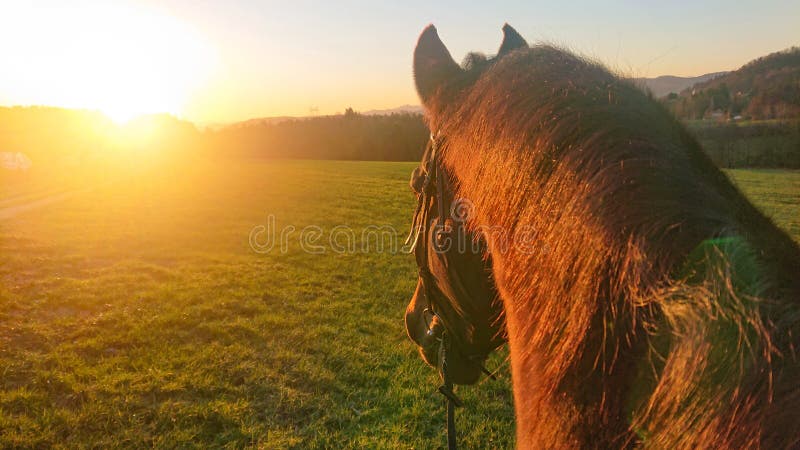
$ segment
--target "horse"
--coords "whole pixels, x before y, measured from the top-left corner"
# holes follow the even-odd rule
[[[419,196],[415,253],[420,272],[417,289],[406,313],[407,331],[431,366],[446,366],[446,375],[456,383],[474,383],[480,373],[478,364],[497,344],[493,331],[508,341],[516,424],[516,444],[521,448],[797,448],[800,444],[800,366],[796,350],[800,343],[800,247],[752,204],[707,157],[686,128],[649,94],[595,62],[548,44],[531,45],[506,23],[502,44],[494,58],[472,52],[461,66],[454,61],[432,24],[422,31],[414,51],[414,80],[432,136],[429,149],[412,179]],[[431,244],[447,226],[447,206],[454,198],[469,202],[471,213],[462,227],[485,244],[484,255],[437,252]]]

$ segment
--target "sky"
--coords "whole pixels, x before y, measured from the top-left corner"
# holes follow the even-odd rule
[[[418,35],[429,22],[435,24],[444,43],[458,62],[471,50],[493,54],[501,42],[501,26],[507,21],[530,42],[552,42],[599,61],[627,76],[652,77],[665,74],[687,76],[734,69],[757,57],[800,44],[800,1],[704,2],[679,0],[670,2],[640,1],[605,2],[559,1],[460,2],[440,1],[374,1],[132,0],[0,0],[0,105],[47,105],[101,110],[116,119],[126,120],[138,114],[165,112],[199,123],[222,123],[258,117],[333,114],[352,106],[357,112],[418,103],[411,71],[412,52]]]

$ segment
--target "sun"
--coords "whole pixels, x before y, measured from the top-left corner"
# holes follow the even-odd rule
[[[132,107],[129,105],[121,105],[117,107],[112,106],[104,107],[101,110],[108,118],[118,125],[124,125],[130,122],[134,119],[143,115],[148,114],[147,110]],[[174,115],[175,113],[167,111],[163,111]]]
[[[207,83],[215,64],[215,52],[201,34],[183,22],[157,10],[119,2],[55,2],[46,8],[30,6],[30,2],[18,2],[13,20],[0,21],[0,39],[13,37],[15,45],[9,47],[2,77],[10,78],[19,104],[36,104],[100,110],[116,122],[123,123],[143,114],[159,113],[182,114],[187,101]],[[32,33],[30,23],[37,23]]]

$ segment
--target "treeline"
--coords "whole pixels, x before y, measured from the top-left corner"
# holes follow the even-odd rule
[[[0,192],[8,193],[35,180],[46,180],[53,186],[70,186],[74,188],[96,185],[156,169],[172,168],[179,170],[204,152],[203,135],[193,124],[167,115],[143,116],[124,125],[118,125],[100,112],[43,107],[0,107]]]
[[[774,119],[785,120],[800,117],[800,48],[793,47],[787,50],[775,53],[756,59],[737,70],[696,85],[679,93],[671,93],[662,100],[669,109],[678,117],[691,120],[710,119],[721,121],[735,119],[770,120]]]
[[[344,115],[297,119],[274,122],[251,121],[227,127],[206,135],[214,152],[221,155],[237,157],[320,159],[407,161],[418,160],[430,134],[421,115],[404,113],[388,115],[362,115],[349,108]]]
[[[362,115],[349,108],[344,115],[303,118],[257,119],[213,129],[200,129],[191,123],[168,115],[143,116],[123,125],[115,123],[99,112],[46,107],[0,107],[0,153],[22,153],[38,167],[70,170],[79,167],[156,163],[165,159],[176,160],[204,157],[366,160],[411,161],[419,159],[429,136],[425,122],[420,114]]]
[[[367,116],[349,110],[344,115],[270,122],[250,121],[214,132],[210,136],[214,154],[227,157],[374,160],[405,161],[417,161],[430,134],[420,114],[397,114],[385,116]],[[791,121],[733,122],[719,123],[704,121],[687,121],[689,129],[698,139],[706,152],[718,166],[726,168],[757,167],[800,169],[800,120]]]
[[[53,173],[89,173],[118,168],[162,165],[166,162],[182,165],[199,158],[262,158],[419,161],[430,133],[420,114],[362,115],[350,109],[342,115],[297,119],[269,119],[253,120],[216,129],[199,129],[190,123],[167,116],[147,116],[125,125],[116,125],[100,113],[49,108],[0,108],[0,153],[20,152],[33,162],[34,168],[50,168]],[[800,120],[776,121],[715,123],[708,121],[688,121],[689,127],[715,163],[722,167],[767,167],[800,169]]]
[[[691,122],[687,125],[691,133],[697,138],[704,150],[717,166],[725,168],[744,168],[748,167],[800,169],[800,120],[785,122],[758,122],[741,124],[734,122],[719,124],[704,122]]]
[[[196,152],[202,145],[202,135],[192,123],[164,114],[142,116],[124,125],[118,125],[100,112],[47,107],[0,107],[0,153],[21,152],[39,165],[61,166],[66,165],[88,165],[99,161],[156,158],[160,155],[177,156],[186,152]]]
[[[85,153],[95,150],[105,149],[107,144],[106,131],[114,126],[113,122],[99,112],[43,107],[0,107],[0,152],[21,152],[37,162],[61,162],[83,157]]]

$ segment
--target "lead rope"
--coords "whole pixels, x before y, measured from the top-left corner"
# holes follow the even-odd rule
[[[448,346],[448,338],[445,330],[442,336],[439,359],[441,363],[440,371],[443,383],[437,390],[446,398],[447,438],[449,450],[457,450],[457,436],[455,426],[455,407],[463,407],[463,403],[453,390],[453,385],[449,378],[448,374],[446,354],[446,350]]]
[[[455,423],[455,406],[452,400],[448,399],[446,412],[447,418],[447,430],[448,450],[457,450],[456,434]]]

